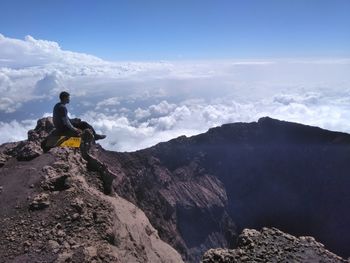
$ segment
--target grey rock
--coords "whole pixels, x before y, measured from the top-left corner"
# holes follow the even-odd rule
[[[292,259],[296,262],[313,262],[336,263],[342,263],[349,262],[344,259],[325,249],[323,245],[315,240],[315,238],[308,236],[301,236],[298,238],[283,232],[276,228],[268,228],[264,227],[260,232],[254,229],[244,229],[238,238],[238,247],[234,249],[209,249],[204,255],[201,262],[204,263],[221,263],[244,262],[256,262],[258,258],[259,262],[288,262]]]
[[[40,210],[46,208],[50,205],[50,201],[47,199],[49,199],[49,195],[45,193],[40,193],[42,194],[37,195],[30,204],[30,209],[33,210]]]

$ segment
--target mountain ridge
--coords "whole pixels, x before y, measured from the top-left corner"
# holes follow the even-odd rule
[[[195,255],[203,253],[205,248],[197,250],[201,246],[211,246],[213,242],[222,246],[232,246],[237,238],[237,222],[240,226],[238,232],[245,227],[261,228],[265,223],[271,226],[275,224],[286,231],[290,230],[296,235],[307,234],[309,225],[315,220],[321,220],[311,213],[312,204],[303,205],[303,198],[310,199],[318,206],[323,202],[317,202],[317,198],[322,198],[321,190],[313,189],[307,173],[323,172],[333,173],[330,167],[319,170],[317,164],[325,165],[327,158],[332,160],[334,166],[345,167],[340,179],[343,183],[340,187],[344,193],[345,203],[350,201],[344,185],[349,185],[349,180],[344,171],[349,169],[348,147],[349,135],[345,133],[329,131],[320,128],[276,120],[269,118],[263,118],[256,122],[227,124],[210,130],[206,133],[189,137],[182,136],[133,153],[126,153],[128,157],[121,157],[119,153],[100,151],[100,158],[107,161],[120,157],[118,163],[122,164],[120,168],[124,172],[126,180],[120,179],[114,190],[143,209],[160,231],[161,236],[168,231],[173,235],[175,227],[184,239],[177,242],[165,239],[179,250],[186,250]],[[260,217],[247,209],[240,199],[248,197],[260,185],[265,185],[266,191],[273,192],[275,196],[271,201],[265,197],[263,190],[259,190],[258,201],[264,201],[258,211],[266,207],[269,212],[263,210]],[[156,204],[171,215],[178,215],[176,225],[165,227],[163,221],[159,222],[160,215],[154,216],[156,210],[149,209]],[[288,177],[288,184],[295,188],[299,187],[303,191],[293,190],[276,176],[256,177],[255,175],[268,170],[274,173],[279,173]],[[282,217],[283,224],[270,217],[276,213],[275,208],[271,205],[276,197],[294,206],[289,209],[281,202],[277,203],[277,218]],[[211,228],[200,218],[215,218]],[[301,164],[305,171],[304,175],[293,176]],[[232,183],[231,170],[236,172],[237,188]],[[183,221],[196,221],[191,231]],[[227,214],[227,210],[236,211],[235,220]],[[298,226],[297,222],[305,216],[304,226]],[[133,174],[127,171],[133,162],[135,170]],[[237,204],[233,207],[229,200],[231,195]],[[327,185],[321,182],[324,193],[327,194]],[[255,201],[249,198],[249,205],[254,207]],[[144,190],[146,184],[150,193],[145,195]],[[145,167],[150,167],[153,171],[141,171]],[[343,252],[347,252],[347,245],[343,242]],[[206,191],[209,200],[200,195]],[[212,229],[206,235],[201,229]],[[328,206],[332,206],[332,201],[324,201]],[[165,198],[166,205],[158,200]],[[204,243],[196,243],[200,238]],[[158,189],[161,181],[164,185]],[[217,204],[214,210],[211,204]],[[337,194],[337,201],[342,195]],[[310,163],[307,159],[315,159]],[[139,171],[138,177],[133,175]],[[148,174],[152,174],[151,181]],[[123,192],[124,187],[129,190]],[[270,179],[272,184],[267,184]],[[231,186],[234,190],[228,190]]]
[[[275,227],[295,235],[314,235],[339,255],[347,256],[347,240],[346,233],[350,232],[346,223],[350,216],[344,209],[350,202],[350,197],[346,190],[350,183],[346,172],[350,170],[349,164],[349,147],[350,135],[295,123],[280,121],[266,117],[252,123],[240,123],[226,124],[199,135],[188,137],[182,136],[146,149],[133,152],[115,152],[104,150],[100,145],[94,145],[88,154],[81,158],[80,164],[84,177],[79,177],[78,183],[83,179],[92,187],[107,195],[115,195],[144,212],[161,239],[177,250],[185,261],[197,263],[208,249],[214,247],[232,248],[237,246],[238,234],[245,228]],[[36,128],[28,133],[28,141],[0,145],[1,181],[8,172],[4,168],[17,164],[39,160],[45,156],[58,154],[57,148],[44,155],[37,143],[53,128],[50,118],[39,120]],[[65,193],[64,182],[77,179],[73,173],[48,182],[49,187],[59,187],[54,192]],[[78,252],[70,246],[64,253],[72,258],[88,251]],[[45,184],[32,188],[48,193]],[[341,220],[330,217],[329,214],[342,214]],[[339,229],[343,229],[344,239],[338,239]],[[65,155],[77,154],[70,150],[64,149]],[[337,177],[329,177],[337,169]],[[325,198],[324,194],[330,194],[329,201]],[[49,200],[53,196],[49,190],[48,195]],[[325,219],[325,225],[321,225],[321,219]],[[117,245],[110,243],[112,249]],[[87,210],[93,215],[93,209]],[[313,213],[319,209],[319,215]],[[134,245],[128,243],[132,249]]]

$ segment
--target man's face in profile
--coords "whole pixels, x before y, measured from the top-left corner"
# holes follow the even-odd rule
[[[70,101],[70,96],[68,96],[64,98],[63,101],[64,104],[68,104]]]

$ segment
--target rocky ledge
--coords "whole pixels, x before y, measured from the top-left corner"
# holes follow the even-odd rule
[[[96,262],[182,262],[180,254],[159,238],[158,232],[150,223],[144,212],[134,205],[116,194],[108,191],[105,186],[111,175],[106,167],[87,153],[67,148],[54,148],[44,154],[40,147],[40,143],[52,126],[50,119],[43,119],[38,121],[37,127],[28,133],[28,140],[16,143],[2,144],[0,148],[0,263],[15,262],[48,262],[73,262],[77,263]]]
[[[212,263],[257,262],[312,262],[335,263],[339,263],[350,262],[350,259],[345,260],[324,248],[324,245],[318,242],[312,236],[301,236],[298,238],[292,235],[285,233],[274,227],[270,228],[263,227],[260,232],[254,229],[244,229],[238,238],[238,247],[234,249],[210,249],[203,255],[202,263]]]

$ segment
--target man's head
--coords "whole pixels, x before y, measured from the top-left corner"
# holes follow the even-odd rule
[[[61,102],[65,104],[69,103],[70,101],[70,94],[68,92],[64,91],[60,93],[59,97]]]

